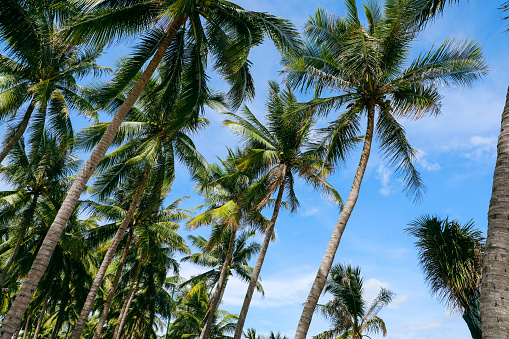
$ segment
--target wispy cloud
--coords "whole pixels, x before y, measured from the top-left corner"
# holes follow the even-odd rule
[[[379,191],[379,193],[385,196],[389,195],[391,193],[390,182],[391,171],[382,164],[378,166],[376,178],[381,181],[381,186],[382,186]]]
[[[417,162],[424,170],[431,171],[437,171],[441,169],[441,168],[440,164],[432,162],[430,162],[427,158],[427,154],[425,151],[421,150],[417,150]]]

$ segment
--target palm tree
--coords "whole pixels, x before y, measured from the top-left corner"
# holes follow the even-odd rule
[[[212,236],[209,242],[205,242],[200,238],[193,238],[194,242],[199,241],[203,252],[210,252],[213,248],[217,252],[217,244],[221,248],[219,252],[226,250],[226,255],[221,266],[220,276],[210,301],[211,307],[201,334],[200,338],[208,338],[212,327],[212,319],[220,302],[220,297],[224,291],[226,284],[228,272],[234,251],[236,234],[240,227],[248,226],[262,228],[267,225],[267,219],[258,211],[252,211],[250,207],[255,202],[246,200],[246,192],[252,185],[254,181],[254,176],[242,171],[237,168],[240,152],[229,150],[229,154],[226,160],[221,160],[222,167],[218,165],[212,165],[208,176],[197,176],[198,186],[204,193],[206,200],[207,210],[190,220],[188,227],[193,229],[199,226],[214,224]],[[228,247],[224,242],[225,234],[229,235]]]
[[[1,244],[0,251],[3,258],[9,255],[2,268],[0,279],[0,289],[13,263],[17,260],[17,256],[25,241],[25,236],[30,227],[33,226],[33,221],[40,199],[50,201],[61,191],[67,187],[68,177],[78,169],[81,163],[67,148],[63,149],[57,139],[44,131],[37,146],[27,149],[23,138],[18,141],[9,156],[9,164],[0,168],[0,175],[4,181],[14,188],[8,191],[2,191],[0,201],[2,207],[0,211],[0,220],[5,223],[7,232],[10,233],[9,240]]]
[[[306,90],[313,88],[316,94],[325,91],[338,94],[330,97],[314,99],[309,103],[318,113],[325,114],[334,109],[347,108],[324,131],[324,141],[316,151],[323,151],[326,160],[335,163],[344,161],[360,133],[360,121],[364,115],[368,118],[361,155],[350,193],[337,222],[304,307],[296,333],[296,339],[305,339],[317,303],[324,286],[343,232],[357,200],[371,149],[374,133],[378,138],[382,153],[401,178],[408,195],[420,200],[424,187],[419,174],[414,165],[416,153],[407,140],[403,126],[398,122],[400,118],[420,119],[425,116],[439,114],[441,96],[438,89],[442,86],[468,86],[481,78],[487,71],[480,45],[474,42],[465,42],[451,39],[410,61],[406,61],[412,44],[420,30],[420,15],[427,1],[411,0],[385,2],[383,9],[375,2],[368,2],[364,7],[368,25],[362,27],[355,0],[344,0],[347,11],[345,18],[334,17],[318,7],[314,17],[309,18],[304,31],[308,41],[301,57],[285,60],[285,70],[289,84]]]
[[[480,287],[484,246],[484,239],[479,231],[474,228],[473,221],[461,226],[457,221],[424,215],[412,222],[405,231],[418,239],[415,244],[419,252],[420,264],[432,294],[445,301],[452,308],[461,311],[463,318],[467,324],[473,339],[482,339],[481,319],[479,307]]]
[[[70,138],[73,134],[69,111],[75,109],[83,113],[92,113],[92,107],[81,95],[76,81],[90,74],[97,76],[110,69],[96,65],[95,61],[100,55],[100,48],[87,48],[66,43],[59,36],[60,29],[78,9],[71,6],[59,6],[55,0],[22,1],[18,0],[8,0],[3,2],[0,11],[0,39],[6,46],[7,55],[0,54],[0,119],[8,122],[20,121],[14,128],[9,127],[5,135],[4,146],[0,154],[0,163],[20,139],[31,122],[31,142],[38,139],[46,127],[61,138],[61,143]],[[20,111],[24,106],[27,111]]]
[[[73,338],[79,339],[104,276],[118,245],[131,222],[146,184],[163,177],[166,190],[171,186],[175,171],[175,158],[179,159],[190,169],[191,173],[206,173],[208,165],[205,160],[198,152],[188,134],[195,132],[206,125],[207,121],[200,117],[205,104],[212,106],[221,104],[221,98],[205,92],[195,106],[186,106],[186,88],[183,84],[176,93],[167,94],[165,86],[156,78],[147,83],[143,95],[121,125],[116,139],[113,144],[121,146],[104,157],[98,168],[98,172],[103,172],[98,178],[96,183],[99,198],[106,197],[127,178],[137,178],[133,196],[129,198],[130,206],[104,259],[80,316],[80,319],[73,333]],[[83,130],[78,136],[78,141],[82,146],[91,148],[104,134],[110,123],[99,123]],[[113,108],[125,102],[122,96],[112,103]],[[102,329],[98,327],[96,337]]]
[[[83,189],[110,146],[122,122],[140,95],[161,62],[166,56],[171,67],[164,81],[170,84],[179,83],[179,75],[184,64],[194,71],[193,84],[189,93],[189,104],[194,106],[193,102],[206,90],[206,78],[204,71],[208,53],[212,54],[216,62],[214,66],[232,86],[230,97],[232,102],[238,105],[245,99],[254,96],[254,88],[249,71],[249,63],[247,56],[251,47],[261,44],[265,36],[274,41],[277,48],[286,53],[297,49],[300,45],[297,32],[289,22],[264,13],[247,11],[231,2],[224,0],[197,2],[193,0],[171,0],[167,2],[137,0],[121,3],[106,1],[94,2],[88,13],[70,29],[69,33],[75,40],[88,41],[96,45],[102,45],[113,38],[143,34],[143,41],[131,59],[130,66],[116,79],[118,95],[126,86],[125,79],[129,80],[141,70],[146,61],[150,61],[123,103],[118,109],[112,121],[75,180],[63,208],[53,226],[27,279],[24,283],[0,331],[1,339],[10,338],[17,329],[34,291],[48,264],[48,260]],[[90,2],[82,0],[85,8]],[[205,26],[201,20],[207,21]]]
[[[324,305],[318,305],[318,309],[323,316],[331,322],[331,329],[323,332],[312,338],[321,339],[330,339],[334,338],[349,339],[361,339],[368,334],[376,334],[380,333],[384,336],[388,335],[384,321],[378,315],[379,311],[390,303],[394,297],[394,293],[384,288],[381,288],[378,295],[369,307],[366,310],[366,301],[362,298],[363,286],[363,280],[360,274],[360,268],[339,264],[332,267],[323,293],[332,293],[333,299]]]
[[[256,209],[261,209],[269,200],[272,195],[277,192],[277,197],[274,203],[273,213],[269,224],[265,231],[265,237],[251,279],[237,324],[235,339],[240,339],[244,323],[270,240],[272,239],[274,228],[286,190],[290,210],[295,211],[299,205],[294,189],[295,174],[309,184],[330,194],[338,200],[340,199],[336,191],[325,181],[329,168],[326,164],[312,154],[305,152],[305,148],[309,146],[313,140],[313,129],[314,121],[307,115],[296,115],[289,119],[293,109],[298,106],[295,95],[289,90],[281,90],[276,82],[269,82],[269,93],[267,103],[267,128],[259,121],[246,106],[243,110],[243,115],[228,113],[229,119],[223,123],[245,140],[246,149],[245,154],[239,161],[239,168],[247,172],[254,172],[263,176],[253,187],[247,199],[252,199],[257,196],[262,198]]]

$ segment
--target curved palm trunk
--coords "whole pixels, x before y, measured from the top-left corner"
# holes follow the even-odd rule
[[[43,319],[45,315],[47,306],[49,299],[51,291],[51,285],[46,294],[41,311],[39,317],[34,334],[33,339],[37,339],[40,332],[41,327]]]
[[[136,335],[136,332],[141,322],[141,316],[140,316],[137,321],[134,328],[132,333],[130,339],[134,339]]]
[[[357,200],[359,194],[360,188],[369,158],[374,131],[375,109],[374,105],[368,109],[368,118],[366,136],[358,167],[355,175],[350,193],[346,202],[341,212],[329,242],[315,279],[308,296],[296,332],[295,339],[305,339],[319,298],[322,292],[332,265],[340,241],[348,220],[352,212]]]
[[[219,304],[226,284],[228,269],[232,258],[233,250],[235,245],[235,241],[236,231],[231,230],[231,234],[229,246],[227,255],[221,269],[220,276],[212,298],[211,298],[209,310],[208,310],[206,315],[207,319],[205,326],[202,330],[200,335],[200,339],[208,339],[210,335],[212,328],[214,316]]]
[[[113,281],[105,304],[98,323],[93,339],[99,339],[101,335],[112,301],[115,294],[115,291],[117,287],[121,277],[122,270],[126,260],[134,230],[134,227],[131,227],[126,242],[121,258],[119,262],[115,277]]]
[[[146,170],[134,194],[128,210],[112,242],[109,247],[97,273],[82,310],[79,318],[72,335],[71,339],[78,339],[80,338],[87,320],[92,309],[92,306],[107,270],[112,260],[117,248],[123,237],[128,226],[131,222],[144,189],[150,173],[150,171]]]
[[[285,187],[286,175],[283,178],[278,194],[269,226],[265,234],[264,240],[256,263],[254,267],[250,282],[246,294],[240,314],[237,323],[234,336],[234,339],[241,339],[243,328],[250,304],[259,276],[268,247],[273,234],[274,228],[280,209]],[[283,170],[286,172],[286,165]]]
[[[0,153],[0,163],[2,162],[12,149],[16,143],[20,140],[24,133],[27,127],[31,117],[36,105],[35,99],[33,98],[28,107],[23,119],[20,124],[17,128],[16,132],[11,136],[9,140]]]
[[[34,195],[33,199],[28,211],[27,210],[27,215],[22,226],[22,228],[12,254],[9,259],[2,271],[0,278],[0,288],[2,287],[5,278],[13,262],[17,255],[25,237],[26,232],[31,221],[38,199],[38,195]]]
[[[483,338],[491,339],[508,337],[509,329],[509,275],[507,271],[507,261],[509,257],[509,185],[509,89],[508,91],[505,106],[502,114],[501,129],[498,141],[497,152],[497,159],[494,173],[492,193],[488,215],[488,228],[482,278],[480,306],[482,322],[482,330]]]
[[[125,321],[126,320],[128,311],[133,300],[139,285],[140,279],[138,279],[139,274],[142,266],[142,261],[140,257],[137,269],[133,278],[131,286],[123,306],[115,329],[114,334],[112,339],[118,339],[120,338]]]
[[[74,181],[46,236],[27,277],[8,312],[0,329],[0,339],[9,339],[21,323],[24,314],[31,300],[39,282],[48,266],[53,252],[85,186],[114,139],[119,127],[127,114],[141,94],[143,89],[157,68],[170,44],[177,32],[186,20],[186,16],[179,16],[173,21],[167,30],[166,35],[160,46],[124,102],[119,108],[103,136],[93,151]]]

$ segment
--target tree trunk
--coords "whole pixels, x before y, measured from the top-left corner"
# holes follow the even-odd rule
[[[213,323],[214,315],[217,309],[221,299],[220,300],[225,284],[227,275],[229,271],[228,267],[230,264],[232,256],[235,243],[236,230],[231,230],[231,234],[229,246],[227,255],[223,264],[218,282],[216,288],[212,297],[210,301],[210,306],[206,316],[207,320],[205,325],[200,335],[200,339],[207,339],[209,338]]]
[[[26,322],[23,334],[23,339],[26,339],[27,334],[30,320],[30,316],[28,316]]]
[[[121,277],[122,270],[126,260],[134,230],[133,225],[130,229],[122,255],[117,268],[116,274],[111,287],[105,304],[94,335],[93,339],[99,339],[101,335],[110,307],[114,297],[117,286]]]
[[[15,133],[11,136],[9,140],[0,153],[0,163],[2,162],[12,149],[16,143],[20,140],[24,133],[27,127],[31,117],[36,105],[36,101],[33,97],[22,120]]]
[[[33,338],[33,339],[37,339],[40,331],[43,319],[45,315],[47,306],[51,291],[51,284],[50,286],[47,293],[46,294],[41,311],[37,324]]]
[[[104,156],[116,135],[119,127],[127,114],[141,94],[143,89],[157,68],[170,44],[177,32],[186,20],[186,16],[179,16],[173,21],[167,30],[166,35],[157,51],[140,77],[124,102],[119,108],[103,136],[93,151],[74,181],[46,236],[26,279],[8,312],[0,329],[0,339],[9,339],[18,327],[41,278],[46,270],[53,252],[58,242],[70,216],[73,212],[80,196],[86,184],[94,172],[97,166]]]
[[[118,246],[122,239],[129,224],[130,224],[136,210],[150,173],[150,172],[147,168],[133,196],[128,210],[112,242],[109,247],[97,273],[82,310],[79,318],[72,335],[71,339],[78,339],[80,338],[92,308],[95,299],[104,277]]]
[[[360,188],[369,158],[374,131],[375,107],[373,104],[368,110],[368,119],[365,140],[358,167],[355,175],[350,193],[346,202],[341,212],[329,242],[315,279],[308,296],[296,332],[295,339],[305,339],[319,298],[323,290],[328,275],[334,260],[334,258],[346,225],[355,205],[359,194]]]
[[[284,175],[278,194],[274,208],[272,217],[270,221],[269,226],[266,231],[263,243],[256,263],[254,267],[252,275],[246,294],[240,314],[237,323],[234,336],[234,339],[241,339],[243,328],[252,297],[254,292],[268,247],[273,234],[274,228],[279,212],[284,192],[286,177],[286,166],[284,166]]]
[[[112,339],[119,339],[121,335],[123,326],[127,317],[127,314],[135,294],[138,288],[139,282],[138,278],[142,265],[142,259],[140,258],[135,274],[132,280],[132,283],[127,295],[124,303],[116,326],[114,332]]]
[[[482,333],[484,339],[506,338],[509,332],[509,276],[507,263],[509,259],[509,145],[509,89],[508,91],[505,105],[502,115],[501,129],[498,141],[497,152],[497,159],[494,173],[492,193],[488,215],[488,228],[485,253],[483,264],[483,272],[481,287],[481,303]]]
[[[136,332],[141,322],[141,316],[140,316],[137,321],[134,328],[132,333],[130,339],[134,339],[136,335]]]
[[[13,262],[17,255],[25,237],[26,232],[31,222],[33,214],[34,213],[38,198],[37,193],[33,198],[32,202],[27,212],[26,218],[23,222],[22,228],[12,254],[9,259],[2,271],[0,278],[0,288],[2,287],[5,278]]]

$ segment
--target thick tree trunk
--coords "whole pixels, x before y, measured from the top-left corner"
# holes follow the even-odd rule
[[[106,272],[123,237],[128,226],[131,222],[138,205],[138,203],[141,197],[150,173],[150,172],[147,168],[133,196],[128,210],[112,242],[109,247],[97,273],[82,310],[79,318],[72,335],[71,339],[78,339],[80,338],[92,308],[93,304]]]
[[[98,323],[93,339],[99,339],[101,335],[112,301],[115,294],[116,288],[118,284],[121,277],[123,267],[125,263],[129,249],[134,230],[134,227],[131,227],[126,242],[122,255],[117,268],[116,274],[111,287],[105,304]]]
[[[41,327],[46,311],[47,306],[49,299],[51,291],[51,285],[46,294],[41,311],[39,317],[34,334],[33,339],[37,339],[40,332]]]
[[[0,163],[2,162],[12,149],[16,143],[20,140],[24,133],[27,127],[31,117],[36,105],[36,100],[33,98],[28,107],[23,119],[20,124],[17,128],[16,132],[11,136],[9,140],[0,153]]]
[[[26,218],[24,219],[21,231],[19,235],[12,254],[6,264],[2,271],[0,278],[0,288],[2,287],[5,278],[13,262],[17,255],[25,237],[26,232],[31,222],[33,214],[34,213],[38,198],[38,195],[34,195],[32,202],[27,212]]]
[[[120,338],[125,320],[126,320],[128,311],[133,300],[139,285],[139,281],[138,277],[142,266],[142,259],[140,258],[135,274],[132,280],[132,283],[129,290],[124,303],[116,325],[112,339],[118,339]]]
[[[210,305],[209,309],[207,313],[207,320],[205,325],[200,335],[200,339],[208,339],[210,335],[212,328],[214,316],[220,302],[221,295],[225,285],[227,275],[229,271],[228,268],[230,264],[235,244],[236,230],[231,230],[231,234],[229,246],[227,255],[221,269],[220,276],[216,287],[213,295],[210,301]]]
[[[86,184],[94,172],[97,166],[104,156],[115,137],[119,127],[127,114],[141,94],[143,89],[157,68],[175,35],[186,20],[186,16],[176,17],[169,27],[165,37],[157,51],[124,102],[119,108],[103,136],[93,151],[74,181],[46,236],[26,279],[8,312],[0,329],[0,339],[8,339],[20,325],[24,314],[31,300],[39,282],[48,266],[53,252]]]
[[[488,228],[485,255],[483,265],[483,274],[481,286],[481,302],[480,306],[482,322],[482,334],[484,339],[491,339],[506,338],[509,333],[509,275],[508,271],[509,249],[509,89],[502,115],[501,129],[498,141],[497,152],[497,159],[494,173],[492,193],[488,215]]]
[[[258,279],[269,244],[273,234],[274,228],[280,209],[285,187],[286,178],[286,174],[282,181],[275,204],[272,216],[268,227],[265,234],[264,240],[256,263],[254,267],[250,282],[246,294],[240,314],[237,323],[234,336],[234,339],[240,339],[242,335],[243,327],[246,319],[250,304]],[[284,168],[284,173],[286,173],[286,165]]]
[[[307,298],[296,332],[295,339],[305,339],[319,298],[322,292],[328,275],[334,260],[337,249],[346,225],[356,203],[359,194],[360,188],[369,158],[374,131],[375,109],[374,104],[368,111],[368,120],[365,140],[358,167],[355,175],[350,193],[346,202],[341,212],[324,255],[314,282]]]

